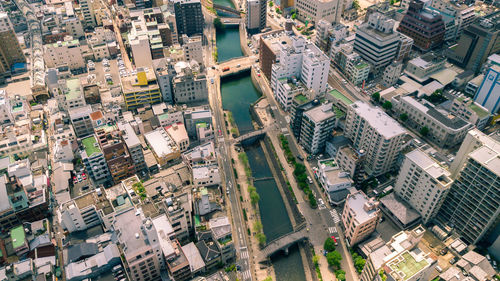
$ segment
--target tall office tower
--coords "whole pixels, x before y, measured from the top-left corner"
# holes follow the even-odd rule
[[[10,21],[6,12],[0,12],[0,75],[2,74],[9,73],[13,64],[18,63],[25,62],[26,60],[23,54],[12,25]]]
[[[204,18],[202,12],[201,4],[200,0],[174,0],[174,7],[178,37],[178,38],[182,38],[182,34],[186,34],[187,36],[198,35],[203,35]]]
[[[423,51],[427,51],[439,46],[443,43],[445,32],[445,26],[441,14],[424,7],[425,6],[423,2],[419,0],[412,0],[410,4],[407,12],[399,24],[398,31],[408,36],[414,40],[414,46],[415,46]]]
[[[452,168],[459,170],[458,176],[451,188],[436,218],[445,225],[452,227],[467,243],[476,244],[493,231],[499,225],[500,219],[500,142],[474,129],[468,134],[455,159]]]
[[[365,169],[368,174],[375,176],[383,174],[394,169],[399,154],[403,146],[403,139],[406,134],[406,130],[396,121],[386,114],[381,108],[372,106],[362,101],[357,101],[349,106],[345,123],[345,136],[351,140],[355,149],[359,151],[364,150],[366,154],[365,163]]]
[[[93,0],[81,0],[79,1],[80,5],[80,9],[84,18],[83,23],[85,27],[95,27],[96,25],[95,13],[92,4]]]
[[[371,14],[367,22],[361,25],[357,30],[354,45],[354,50],[366,61],[372,66],[372,71],[377,74],[393,61],[398,53],[401,38],[399,33],[394,30],[395,21],[377,12]]]
[[[477,19],[471,24],[463,30],[457,44],[450,46],[447,51],[447,54],[449,61],[462,68],[478,73],[490,54],[500,53],[500,10],[497,11]]]
[[[396,194],[410,204],[416,211],[420,213],[424,223],[428,222],[436,215],[444,200],[453,182],[450,177],[450,172],[441,166],[433,159],[428,156],[423,151],[416,149],[406,154],[394,188]]]
[[[341,16],[342,12],[342,6],[344,1],[340,0],[296,0],[295,6],[297,11],[297,18],[303,21],[307,21],[317,23],[322,19],[323,19],[331,23],[333,22],[340,23]]]
[[[474,101],[490,111],[492,114],[496,114],[500,108],[500,66],[494,65],[489,68],[485,76],[481,85],[474,98]]]
[[[246,0],[247,9],[246,20],[246,25],[248,32],[252,34],[259,32],[266,27],[266,16],[267,0]]]

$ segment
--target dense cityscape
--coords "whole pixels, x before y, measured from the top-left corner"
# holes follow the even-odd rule
[[[492,281],[500,278],[500,0],[0,0],[0,281],[187,281]]]

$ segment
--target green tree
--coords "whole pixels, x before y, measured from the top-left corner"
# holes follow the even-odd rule
[[[338,251],[332,251],[334,252],[329,252],[326,257],[327,259],[328,264],[333,267],[340,267],[340,262],[342,259],[342,257]]]
[[[263,227],[261,222],[260,221],[256,221],[253,226],[253,228],[254,232],[258,233],[262,231]]]
[[[400,115],[400,119],[404,122],[406,122],[408,119],[409,118],[407,113],[403,113]]]
[[[295,20],[297,16],[296,13],[293,13],[291,16],[292,19]]]
[[[372,97],[372,98],[375,102],[379,102],[380,98],[380,93],[378,92],[374,92],[376,93],[373,93],[371,97]]]
[[[390,0],[390,5],[394,5],[395,1],[394,0]]]
[[[340,269],[335,271],[335,275],[337,279],[337,280],[344,281],[346,280],[345,275],[345,271]]]
[[[357,10],[360,8],[359,1],[357,0],[353,0],[352,7]]]
[[[428,127],[425,126],[420,129],[420,134],[423,136],[427,136],[429,134],[430,130]]]
[[[265,246],[266,242],[266,238],[265,234],[264,234],[260,232],[261,233],[257,233],[256,236],[257,239],[259,244],[261,247]]]
[[[316,266],[314,267],[317,267],[319,263],[319,257],[318,255],[314,255],[312,260],[314,265]]]
[[[251,204],[255,206],[258,202],[260,199],[260,195],[255,191],[254,191],[250,193]]]
[[[269,7],[273,7],[274,4],[273,1],[269,1]]]
[[[336,248],[334,240],[330,237],[329,237],[325,240],[324,245],[324,250],[326,250],[328,252],[333,252]]]
[[[276,13],[281,14],[281,10],[278,8],[275,9]]]
[[[311,208],[315,208],[317,207],[317,203],[316,199],[312,193],[313,192],[309,192],[308,195],[310,206]]]
[[[272,277],[270,276],[269,276],[262,281],[273,281]]]
[[[225,26],[224,24],[219,17],[216,17],[213,21],[213,23],[216,29],[219,30],[225,30]]]
[[[389,101],[385,101],[382,106],[385,110],[389,110],[392,109],[392,103]]]
[[[366,260],[359,256],[354,259],[354,264],[359,274],[360,273],[361,273],[365,265],[366,261]]]

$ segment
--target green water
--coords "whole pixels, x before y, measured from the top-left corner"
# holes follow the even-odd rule
[[[282,198],[264,155],[261,145],[254,145],[245,148],[249,161],[253,176],[256,180],[254,184],[260,196],[259,207],[264,233],[268,241],[270,241],[292,231],[292,226]],[[223,108],[232,112],[235,121],[241,133],[252,131],[253,129],[251,117],[249,109],[251,104],[259,98],[260,94],[255,88],[248,73],[234,76],[223,79],[221,85],[221,89]],[[289,248],[289,254],[285,256],[284,254],[280,252],[272,257],[272,262],[276,275],[277,281],[301,281],[305,280],[305,275],[301,256],[297,246]]]
[[[230,0],[213,0],[213,3],[221,5],[232,8],[236,8],[235,7],[232,1]]]
[[[227,27],[224,31],[220,31],[216,32],[216,42],[218,54],[218,62],[223,62],[234,58],[243,56],[243,53],[241,49],[240,42],[239,29],[236,27]]]

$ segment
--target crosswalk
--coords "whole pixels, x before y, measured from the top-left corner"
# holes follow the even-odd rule
[[[240,258],[243,259],[248,259],[249,257],[248,251],[247,250],[244,250],[240,251]]]
[[[330,234],[337,233],[337,228],[335,227],[329,227],[328,230]]]
[[[339,223],[340,222],[340,218],[336,210],[335,209],[331,209],[333,210],[330,210],[330,213],[333,219],[335,224]]]
[[[242,280],[251,280],[251,274],[250,270],[247,270],[241,273],[242,275]]]

